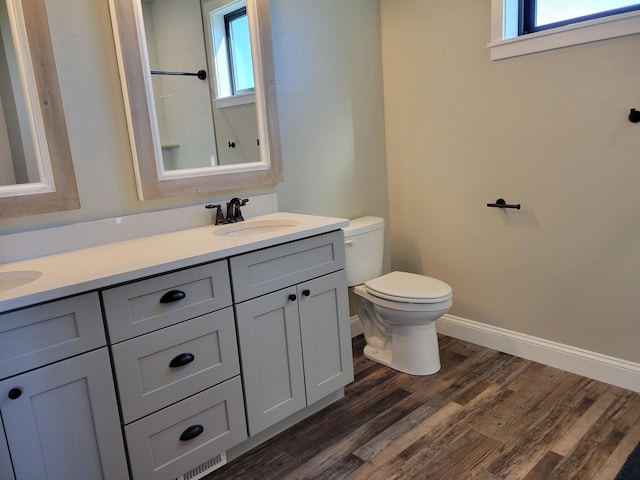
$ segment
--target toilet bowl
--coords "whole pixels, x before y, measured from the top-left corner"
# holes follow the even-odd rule
[[[355,295],[357,315],[362,323],[366,342],[364,354],[369,359],[406,373],[416,375],[430,375],[440,370],[440,364],[437,335],[434,321],[446,313],[452,305],[452,289],[446,283],[432,277],[406,272],[393,272],[381,276],[384,220],[377,217],[363,217],[351,221],[349,226],[344,228],[348,283]]]

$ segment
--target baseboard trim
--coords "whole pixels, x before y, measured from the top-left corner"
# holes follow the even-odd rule
[[[364,333],[363,329],[362,324],[359,319],[358,315],[354,315],[350,317],[351,338],[353,338]]]
[[[640,364],[574,347],[462,318],[446,314],[437,321],[436,328],[439,333],[509,354],[591,378],[634,391],[640,393]]]
[[[539,363],[631,390],[640,393],[640,364],[536,337],[447,314],[435,322],[438,333]],[[350,317],[350,325],[352,338],[363,333],[362,325],[357,315]]]

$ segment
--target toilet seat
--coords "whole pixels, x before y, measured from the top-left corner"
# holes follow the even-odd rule
[[[444,282],[434,278],[422,275],[405,272],[392,272],[364,283],[365,288],[368,293],[377,297],[396,302],[405,303],[429,304],[446,302],[452,298],[452,290],[450,286]]]

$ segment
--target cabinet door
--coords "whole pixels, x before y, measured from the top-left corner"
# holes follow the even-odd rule
[[[353,381],[353,365],[349,321],[346,278],[344,270],[300,284],[297,288],[304,362],[307,403],[311,404]]]
[[[109,479],[120,480],[128,478],[128,474],[107,348],[98,350],[11,378],[0,382],[0,407],[16,477],[20,479]]]
[[[294,413],[306,405],[302,353],[300,341],[300,331],[295,287],[291,287],[237,305],[237,320],[248,421],[250,436],[259,432]]]
[[[6,440],[2,419],[0,416],[0,479],[5,480],[15,480],[13,472],[12,464]]]

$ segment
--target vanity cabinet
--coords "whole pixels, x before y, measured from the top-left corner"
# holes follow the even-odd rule
[[[346,278],[344,270],[344,252],[342,232],[338,231],[230,258],[231,273],[236,304],[236,312],[249,432],[253,436],[351,382],[353,375]]]
[[[2,444],[6,441],[16,479],[70,479],[83,478],[119,480],[128,476],[128,472],[109,357],[107,349],[98,295],[94,292],[0,315],[0,409],[6,440],[0,437],[0,459],[5,456]],[[7,466],[4,462],[0,470],[3,480]]]
[[[113,363],[120,396],[123,426],[128,446],[132,475],[135,480],[158,478],[176,478],[210,461],[216,456],[246,439],[247,434],[236,332],[227,262],[223,260],[119,286],[102,291],[105,315],[112,346]]]
[[[43,283],[14,301],[2,300],[5,311],[0,314],[0,480],[63,479],[149,480],[199,477],[254,447],[342,396],[344,386],[353,380],[343,236],[336,220],[297,215],[291,229],[304,225],[303,230],[267,239],[263,236],[217,239],[209,230],[197,228],[192,231],[105,246],[97,250],[86,249],[25,262],[19,266],[24,271],[42,269]],[[162,256],[166,269],[160,272],[156,256],[140,256],[141,248],[159,249],[169,244],[183,246],[179,254]],[[114,261],[95,270],[95,255],[106,256]],[[55,274],[71,264],[70,277]],[[41,303],[29,306],[27,298],[39,298]],[[68,297],[53,299],[56,292]]]

